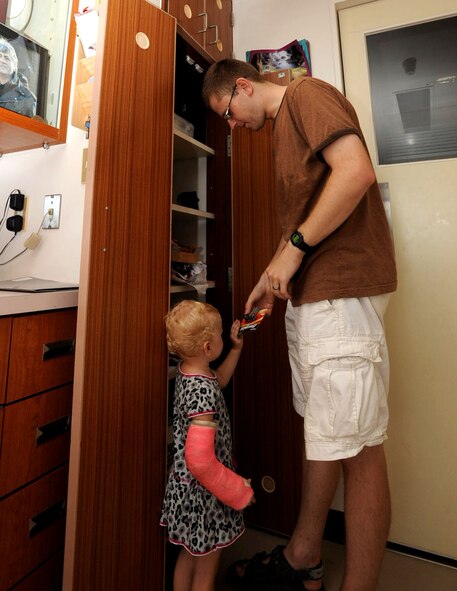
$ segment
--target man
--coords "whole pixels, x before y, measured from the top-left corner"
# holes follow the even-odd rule
[[[317,78],[299,78],[286,87],[265,81],[252,65],[228,58],[211,66],[205,76],[203,95],[206,104],[227,121],[230,128],[245,127],[256,131],[263,127],[267,119],[274,119],[273,142],[276,188],[282,234],[276,253],[247,299],[245,313],[255,305],[272,310],[276,298],[287,299],[286,328],[293,385],[294,407],[304,419],[305,445],[301,507],[295,529],[286,547],[276,547],[269,556],[262,555],[234,564],[229,572],[232,583],[240,589],[261,590],[324,589],[322,578],[321,547],[325,523],[342,468],[345,489],[346,565],[340,591],[375,591],[390,523],[390,497],[383,443],[386,437],[387,420],[388,358],[382,318],[390,295],[396,288],[396,268],[390,231],[373,169],[354,109],[338,90]]]
[[[36,113],[36,97],[28,87],[26,79],[18,71],[18,62],[16,53],[12,45],[4,39],[0,37],[0,106],[32,118]]]

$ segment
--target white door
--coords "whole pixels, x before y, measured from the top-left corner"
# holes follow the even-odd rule
[[[457,0],[379,0],[339,11],[345,87],[346,94],[357,110],[380,183],[388,183],[400,287],[391,300],[386,317],[386,328],[391,360],[390,415],[389,438],[386,443],[393,504],[393,519],[389,539],[394,542],[457,559],[457,188],[457,158],[447,158],[392,164],[378,164],[383,132],[393,123],[407,142],[414,142],[414,135],[406,134],[408,124],[401,109],[402,100],[412,98],[402,96],[403,90],[389,94],[397,109],[396,115],[388,105],[376,105],[376,96],[371,97],[370,85],[374,89],[372,61],[368,59],[366,35],[390,30],[457,14]],[[406,50],[397,63],[393,63],[385,80],[391,81],[396,76],[417,77],[417,83],[407,86],[416,90],[431,88],[440,77],[425,83],[421,77],[423,58]],[[441,96],[449,97],[457,91],[457,77],[450,76],[431,98],[435,105]],[[373,116],[377,108],[390,112],[384,123],[376,122],[377,138]],[[445,125],[453,144],[457,139],[457,126]],[[432,42],[420,55],[434,56]],[[435,149],[442,150],[445,139],[435,140]],[[448,38],[448,47],[455,47],[456,41]],[[389,52],[392,45],[386,44],[382,51]],[[417,103],[420,92],[412,100]]]

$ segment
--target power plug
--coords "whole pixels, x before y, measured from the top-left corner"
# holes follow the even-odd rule
[[[8,218],[7,218],[6,222],[6,226],[8,230],[16,233],[21,231],[23,227],[23,217],[20,215],[15,215]]]
[[[41,236],[37,233],[33,232],[35,233],[31,233],[29,237],[24,241],[24,247],[30,250],[34,250],[37,247],[41,240]]]
[[[17,189],[17,193],[12,192],[9,197],[9,208],[15,211],[22,211],[24,208],[24,204],[25,196]]]

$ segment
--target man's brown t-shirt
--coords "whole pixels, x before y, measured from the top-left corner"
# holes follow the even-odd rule
[[[321,155],[322,150],[333,141],[346,134],[356,134],[365,143],[356,114],[352,106],[336,88],[316,78],[298,78],[288,87],[274,123],[273,141],[279,218],[284,240],[288,240],[291,233],[301,225],[315,204],[331,171]],[[293,280],[292,305],[298,305],[328,299],[371,296],[396,291],[396,269],[392,239],[384,207],[377,183],[373,183],[348,219],[338,228],[320,243],[313,255],[305,255],[303,263]]]

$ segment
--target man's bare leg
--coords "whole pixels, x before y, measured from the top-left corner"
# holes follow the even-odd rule
[[[342,461],[345,484],[346,563],[345,573],[342,584],[341,591],[375,591],[384,554],[390,524],[391,512],[390,495],[384,449],[382,445],[371,447],[366,447],[355,457]]]
[[[340,463],[333,461],[313,461],[303,458],[303,474],[301,503],[299,515],[294,531],[284,552],[285,557],[291,566],[296,569],[310,568],[316,566],[321,560],[322,539],[328,513],[340,477]],[[321,581],[309,582],[304,585],[304,589],[317,590],[321,589]]]

